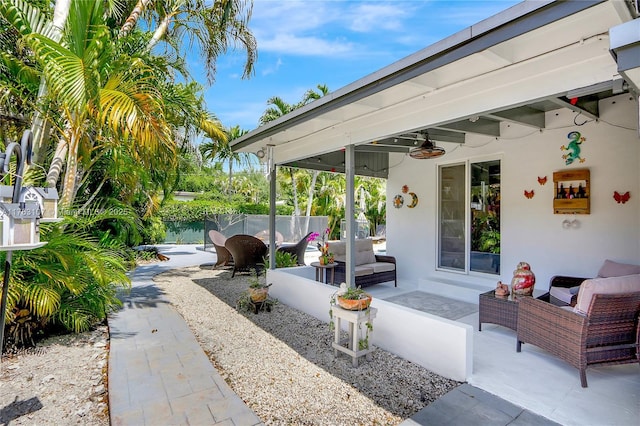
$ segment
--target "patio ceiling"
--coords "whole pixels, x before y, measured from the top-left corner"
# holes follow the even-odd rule
[[[470,133],[499,139],[502,122],[539,129],[545,129],[545,113],[565,107],[588,119],[598,119],[598,100],[630,91],[630,85],[618,74],[616,61],[609,50],[609,29],[632,19],[634,15],[626,2],[610,0],[545,2],[524,2],[355,82],[253,131],[235,141],[233,150],[254,152],[272,145],[275,164],[326,171],[345,172],[343,147],[355,144],[355,174],[387,178],[389,152],[406,152],[422,144],[426,133],[435,142],[463,144]]]

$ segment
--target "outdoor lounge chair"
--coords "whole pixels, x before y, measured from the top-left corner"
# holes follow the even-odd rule
[[[638,324],[640,313],[640,291],[628,290],[637,288],[640,283],[640,275],[631,276],[585,280],[580,291],[586,293],[579,296],[575,309],[560,307],[532,297],[524,297],[519,300],[517,327],[517,351],[521,352],[521,343],[529,343],[539,347],[579,369],[582,387],[587,387],[586,370],[588,366],[633,363],[640,363],[640,328]],[[623,292],[612,292],[602,289],[616,284],[604,283],[604,286],[596,286],[607,280],[617,280],[622,283]]]
[[[269,244],[270,236],[269,231],[267,230],[263,230],[253,235],[257,238],[261,240],[267,244]],[[276,230],[275,234],[276,246],[278,246],[284,242],[284,238],[282,234]]]
[[[233,278],[236,272],[241,271],[251,271],[253,268],[259,272],[264,268],[264,258],[267,253],[267,246],[259,239],[250,235],[239,234],[231,237],[226,240],[225,245],[226,249],[231,253],[234,262],[232,276]]]
[[[294,244],[284,244],[278,247],[277,250],[283,252],[289,253],[296,256],[298,265],[306,265],[304,258],[305,258],[305,254],[308,244],[308,237],[313,233],[310,232],[305,236],[298,242]]]
[[[216,254],[217,258],[216,263],[213,267],[225,266],[229,266],[233,261],[231,253],[226,249],[225,244],[227,239],[224,235],[219,232],[215,230],[210,230],[208,234],[215,249]]]

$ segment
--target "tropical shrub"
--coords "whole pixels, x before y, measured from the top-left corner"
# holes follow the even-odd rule
[[[93,226],[98,222],[108,219],[107,214],[83,216],[68,216],[59,224],[41,224],[41,238],[48,244],[36,250],[14,252],[7,303],[5,343],[4,347],[34,345],[37,337],[57,328],[69,331],[81,332],[106,319],[107,314],[122,304],[117,297],[117,289],[127,289],[131,285],[127,273],[127,249],[107,231],[97,236]],[[3,262],[6,254],[2,253],[0,258]]]
[[[291,253],[280,251],[276,251],[275,254],[276,268],[282,268],[298,266],[297,257],[296,255]],[[270,264],[268,255],[263,258],[263,263],[266,269],[268,269]]]

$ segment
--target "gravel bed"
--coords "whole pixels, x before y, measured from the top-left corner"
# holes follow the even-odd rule
[[[371,355],[371,361],[362,360],[357,368],[352,367],[351,358],[343,354],[335,358],[331,345],[333,334],[328,324],[294,308],[278,303],[268,312],[239,312],[234,308],[239,295],[248,288],[248,275],[237,275],[233,279],[229,270],[212,270],[210,266],[178,269],[158,275],[153,279],[192,329],[202,347],[227,383],[266,424],[281,425],[397,425],[461,383],[440,376],[418,365],[378,348]]]
[[[0,366],[0,425],[65,425],[108,426],[109,422],[106,373],[108,348],[108,332],[106,324],[86,333],[55,336],[38,343],[38,347],[3,356]]]

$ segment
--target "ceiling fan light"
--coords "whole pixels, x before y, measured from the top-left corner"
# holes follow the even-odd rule
[[[414,148],[409,151],[410,157],[416,159],[429,159],[439,157],[445,154],[447,152],[442,148],[434,145],[427,135],[426,139],[420,147]]]

